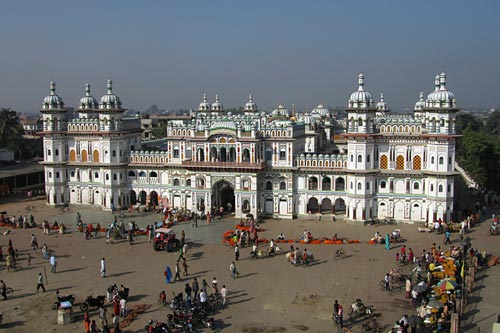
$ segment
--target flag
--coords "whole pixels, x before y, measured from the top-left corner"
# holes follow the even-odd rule
[[[165,270],[164,274],[166,278],[166,283],[170,283],[172,276],[172,272],[169,266],[166,266],[166,270]]]

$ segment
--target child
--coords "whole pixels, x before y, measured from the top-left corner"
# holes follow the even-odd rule
[[[31,253],[28,252],[27,261],[28,261],[28,265],[31,266],[31,262],[32,258]]]
[[[396,264],[398,264],[400,260],[400,255],[398,251],[396,254]]]

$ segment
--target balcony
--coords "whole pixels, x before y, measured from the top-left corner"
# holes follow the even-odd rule
[[[188,169],[199,170],[219,170],[234,171],[255,172],[261,170],[265,168],[265,162],[258,162],[254,163],[248,162],[223,162],[193,161],[187,160],[182,162],[182,166]]]

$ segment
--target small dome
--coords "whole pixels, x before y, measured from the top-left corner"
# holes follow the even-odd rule
[[[384,93],[381,93],[380,100],[376,105],[377,110],[384,111],[389,111],[389,107],[387,103],[384,100]]]
[[[348,104],[348,108],[357,108],[361,109],[373,107],[373,101],[372,97],[370,93],[364,90],[364,76],[361,72],[358,76],[358,90],[352,93],[349,99]]]
[[[321,121],[322,117],[321,114],[319,114],[315,109],[313,110],[312,111],[310,115],[318,121]]]
[[[214,122],[212,125],[210,129],[212,130],[221,129],[227,129],[236,131],[237,129],[237,124],[233,121],[227,118],[225,118]]]
[[[64,107],[64,103],[62,99],[57,95],[55,91],[56,89],[56,85],[53,79],[50,83],[50,95],[46,96],[43,101],[42,108],[44,110],[63,109]]]
[[[205,92],[203,95],[203,102],[200,103],[198,109],[198,111],[209,111],[210,109],[210,105],[207,100],[207,96]]]
[[[79,109],[83,110],[96,109],[98,108],[98,104],[96,99],[90,94],[90,84],[86,82],[85,88],[85,92],[86,90],[85,96],[80,99],[79,105]]]
[[[112,80],[108,78],[107,87],[107,94],[101,97],[99,108],[102,109],[120,109],[121,107],[121,102],[118,96],[115,95],[112,90]]]
[[[314,118],[308,113],[304,113],[300,119],[300,120],[306,124],[314,124],[316,122]]]
[[[328,107],[327,109],[323,104],[319,104],[312,112],[312,113],[316,113],[322,116],[323,117],[327,117],[329,113]]]
[[[422,92],[420,92],[419,97],[419,102],[418,100],[415,104],[414,110],[417,111],[421,111],[425,106],[424,93]]]
[[[220,96],[216,95],[214,104],[213,102],[210,109],[213,111],[223,111],[223,106],[219,101],[219,97]]]
[[[440,77],[441,76],[437,75],[435,77],[435,87],[434,91],[428,94],[427,99],[428,100],[434,100],[435,98],[435,94],[438,90],[439,92],[440,81]]]
[[[453,93],[446,88],[446,75],[444,72],[435,78],[439,78],[439,88],[432,93],[428,95],[431,97],[426,101],[426,107],[441,108],[456,108],[456,101]],[[437,81],[436,79],[436,89],[437,87]]]
[[[253,101],[253,97],[251,93],[249,96],[249,100],[245,105],[245,111],[257,111],[257,106]]]
[[[277,108],[272,111],[272,115],[275,116],[284,116],[289,117],[289,112],[282,104],[278,104]]]

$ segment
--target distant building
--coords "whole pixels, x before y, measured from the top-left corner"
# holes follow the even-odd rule
[[[270,114],[259,111],[251,95],[244,107],[244,114],[236,115],[226,112],[217,95],[211,104],[205,94],[195,114],[187,119],[172,119],[167,121],[167,136],[163,140],[164,151],[143,151],[141,118],[124,116],[121,100],[113,93],[111,80],[108,81],[108,90],[99,103],[90,95],[90,86],[86,85],[86,94],[80,101],[74,118],[68,119],[63,101],[55,92],[55,83],[51,81],[50,94],[44,99],[41,111],[43,119],[44,157],[47,203],[54,206],[66,203],[104,207],[127,207],[137,203],[184,208],[203,214],[223,209],[235,213],[235,217],[273,215],[288,218],[319,213],[342,213],[349,220],[362,222],[374,218],[392,217],[401,221],[430,221],[438,219],[449,220],[453,209],[455,147],[457,136],[455,132],[455,116],[458,111],[454,95],[446,87],[446,77],[444,73],[436,77],[435,88],[425,99],[422,92],[412,115],[391,115],[383,95],[378,103],[374,102],[370,93],[365,90],[363,74],[358,76],[358,89],[349,96],[346,119],[334,119],[328,109],[320,105],[309,113],[297,115],[280,104]]]
[[[42,126],[42,120],[40,119],[21,119],[20,121],[22,125],[24,130],[24,135],[22,135],[26,138],[38,138],[36,134],[41,131],[42,131],[43,127]]]

